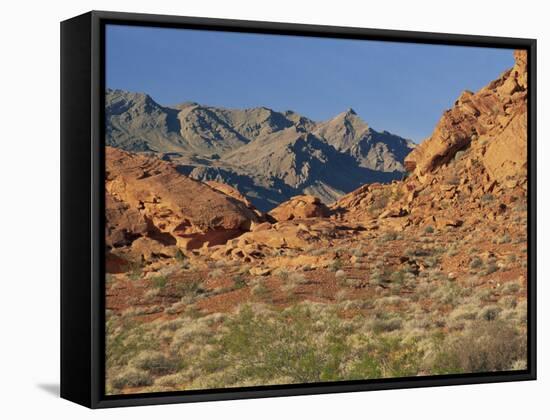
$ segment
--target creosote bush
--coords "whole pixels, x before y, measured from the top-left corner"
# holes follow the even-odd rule
[[[449,336],[444,342],[432,363],[432,368],[435,373],[491,372],[511,369],[518,360],[526,360],[526,343],[525,336],[505,322],[496,320],[497,321],[478,321],[472,324],[468,329],[458,336]]]
[[[166,276],[159,276],[155,277],[151,280],[153,287],[158,288],[160,289],[165,287],[167,284],[168,280]]]

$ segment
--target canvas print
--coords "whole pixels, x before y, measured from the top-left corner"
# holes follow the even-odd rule
[[[527,51],[503,49],[116,25],[108,24],[105,33],[105,391],[109,395],[331,382],[526,370],[527,361]]]

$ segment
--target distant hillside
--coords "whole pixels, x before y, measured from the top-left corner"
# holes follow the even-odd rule
[[[351,109],[325,122],[316,122],[292,111],[279,112],[263,107],[240,110],[205,106],[192,102],[187,102],[169,107],[158,104],[147,94],[108,89],[106,95],[107,145],[134,152],[147,152],[159,155],[165,160],[173,161],[182,173],[197,180],[222,182],[238,189],[259,209],[267,211],[295,195],[306,193],[315,195],[328,204],[365,183],[390,181],[401,178],[405,170],[403,164],[404,158],[414,149],[414,143],[391,133],[374,131]]]

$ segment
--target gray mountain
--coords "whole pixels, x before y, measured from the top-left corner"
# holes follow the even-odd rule
[[[328,121],[317,124],[313,132],[323,138],[337,150],[353,156],[362,167],[384,172],[405,171],[403,164],[404,158],[411,152],[415,145],[412,141],[403,138],[392,134],[386,131],[378,132],[371,128],[351,108]]]
[[[368,182],[386,182],[401,178],[404,172],[403,160],[415,145],[410,141],[392,134],[373,130],[351,109],[330,120],[318,123],[292,111],[279,112],[263,107],[244,109],[234,109],[206,106],[191,102],[170,106],[159,105],[149,95],[109,89],[106,95],[106,144],[130,151],[153,153],[177,164],[180,172],[200,181],[213,180],[231,185],[246,195],[257,208],[266,211],[295,195],[305,193],[315,195],[327,204]]]

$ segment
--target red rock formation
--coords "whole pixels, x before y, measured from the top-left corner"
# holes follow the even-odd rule
[[[260,221],[257,214],[242,201],[180,174],[174,166],[159,159],[130,153],[118,149],[106,147],[106,191],[107,245],[112,247],[128,245],[140,237],[146,236],[164,245],[177,245],[184,249],[201,247],[206,241],[210,245],[220,244],[249,230],[252,223]]]
[[[444,113],[431,136],[411,152],[405,159],[405,165],[408,170],[421,177],[452,160],[457,151],[470,147],[478,149],[486,145],[486,149],[480,150],[481,160],[492,178],[502,180],[507,176],[513,176],[523,170],[526,162],[527,138],[526,122],[527,114],[527,64],[525,51],[516,51],[514,55],[516,60],[514,67],[504,73],[497,79],[476,93],[464,91],[455,103],[454,107]]]
[[[283,203],[269,212],[272,217],[278,221],[283,221],[316,217],[326,217],[330,214],[328,208],[316,197],[308,195],[300,195],[291,198],[290,200]]]

